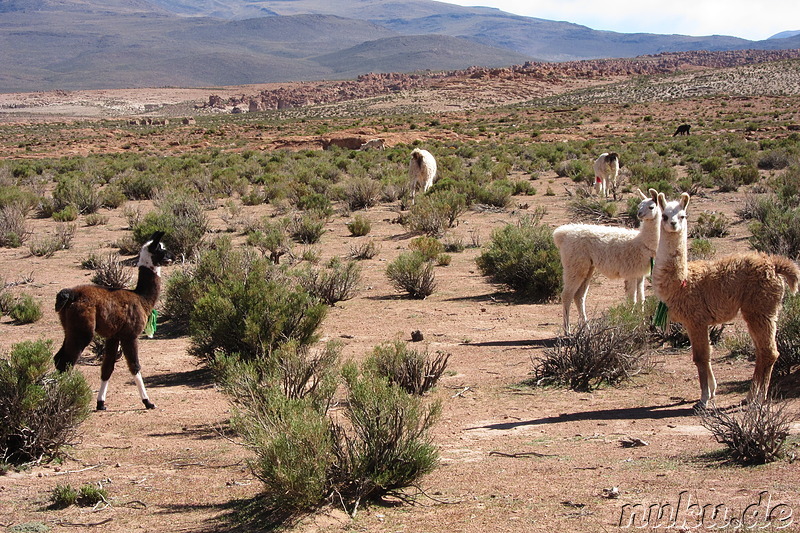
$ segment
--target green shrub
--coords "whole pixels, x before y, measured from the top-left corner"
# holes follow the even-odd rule
[[[715,252],[715,248],[711,241],[704,238],[696,238],[691,241],[689,248],[689,260],[707,260],[714,256]]]
[[[76,220],[79,213],[77,208],[74,205],[70,204],[63,207],[63,209],[53,212],[52,215],[53,220],[59,222],[71,222]]]
[[[425,407],[420,397],[407,394],[399,386],[390,384],[387,380],[370,374],[358,375],[355,365],[345,365],[343,373],[349,392],[349,399],[345,414],[352,428],[352,435],[348,435],[344,429],[338,427],[335,433],[334,449],[337,460],[334,465],[332,476],[339,491],[347,495],[355,513],[360,502],[373,500],[412,485],[422,476],[432,471],[438,463],[438,452],[427,434],[441,413],[441,405],[437,401]]]
[[[291,245],[287,233],[288,220],[283,220],[276,222],[271,222],[265,219],[261,225],[261,229],[250,232],[247,237],[247,244],[256,247],[265,257],[268,253],[270,259],[273,264],[279,264],[280,258],[291,250]]]
[[[122,206],[127,200],[125,193],[119,185],[109,185],[100,192],[100,198],[102,206],[111,209],[115,209]]]
[[[352,236],[363,236],[368,235],[371,230],[371,224],[369,220],[365,217],[361,215],[355,215],[352,221],[347,223],[347,227],[350,232]]]
[[[607,223],[616,221],[617,211],[617,204],[613,201],[602,198],[589,196],[585,197],[577,197],[569,202],[567,208],[569,213],[578,220],[587,222],[598,223]],[[636,204],[637,211],[640,200]],[[633,220],[638,220],[634,214]]]
[[[134,240],[141,246],[150,238],[155,231],[165,231],[163,242],[167,248],[178,256],[190,257],[195,251],[208,230],[208,220],[203,209],[196,199],[183,191],[177,191],[157,201],[155,210],[146,214],[141,221],[132,226]]]
[[[411,240],[409,244],[409,249],[418,252],[427,260],[435,260],[440,254],[444,252],[444,245],[436,238],[428,236],[421,236]]]
[[[60,509],[66,508],[76,504],[78,499],[78,491],[69,484],[62,485],[58,483],[51,493],[51,504],[53,508]]]
[[[73,369],[63,373],[50,373],[52,354],[50,343],[45,341],[26,341],[13,345],[7,360],[0,360],[0,421],[0,462],[19,464],[59,456],[62,448],[74,437],[77,426],[90,414],[91,390],[82,374]]]
[[[69,207],[68,217],[74,212],[75,216],[72,220],[76,218],[78,213],[94,213],[101,207],[102,203],[98,190],[93,183],[84,176],[79,176],[71,175],[69,176],[60,178],[53,192],[53,196],[54,218],[57,212],[65,213]],[[70,219],[65,218],[60,221],[70,221]]]
[[[556,174],[560,177],[569,177],[574,182],[587,182],[592,177],[593,173],[592,167],[587,161],[575,159],[574,160],[564,161],[559,164],[556,168]]]
[[[727,217],[721,213],[702,212],[698,216],[696,221],[689,231],[689,236],[693,238],[706,238],[721,237],[725,236],[729,233],[728,228],[730,223]]]
[[[432,262],[428,260],[419,252],[401,253],[397,258],[387,266],[386,273],[388,278],[397,289],[406,291],[412,298],[423,299],[432,294],[435,289],[436,285]]]
[[[301,286],[311,295],[332,306],[339,301],[347,300],[352,298],[361,279],[361,266],[354,261],[345,262],[334,256],[324,268],[308,267],[297,271],[296,275]]]
[[[87,226],[92,226],[103,225],[107,224],[109,220],[108,216],[102,215],[95,213],[85,216],[85,222]]]
[[[327,306],[294,284],[273,265],[263,258],[234,257],[230,254],[219,259],[224,277],[205,279],[204,288],[191,311],[191,353],[212,362],[219,355],[236,356],[244,360],[261,357],[287,342],[294,340],[301,346],[309,345],[317,340],[317,330],[326,314]]]
[[[9,311],[10,318],[19,324],[28,324],[36,322],[41,319],[43,315],[40,304],[31,296],[27,294],[24,294],[19,297]]]
[[[306,244],[318,243],[325,231],[325,225],[327,221],[327,217],[322,213],[315,211],[304,213],[304,214],[295,216],[290,223],[289,230],[292,238],[301,243]]]
[[[445,230],[453,226],[458,218],[467,208],[466,199],[462,194],[446,190],[441,190],[422,196],[411,209],[404,223],[411,231],[424,233],[433,236],[437,236],[443,234]]]
[[[800,208],[796,208],[787,210],[782,207],[772,204],[763,215],[763,220],[751,222],[749,226],[751,234],[749,240],[754,249],[767,253],[785,255],[795,260],[800,259]]]
[[[101,502],[107,502],[108,494],[107,490],[91,484],[87,484],[80,487],[77,502],[80,506],[88,507],[92,507]]]
[[[538,302],[551,301],[561,293],[562,273],[559,253],[552,239],[552,231],[547,225],[541,224],[539,220],[526,217],[520,220],[518,224],[509,224],[493,231],[491,241],[485,250],[475,259],[482,275],[491,276],[496,282],[507,286],[525,298]]]
[[[774,366],[774,374],[778,377],[790,376],[800,365],[800,294],[787,294],[784,299],[783,306],[777,325],[776,341],[779,357]]]
[[[382,344],[374,348],[370,356],[365,361],[362,367],[387,379],[392,383],[399,385],[402,389],[411,394],[421,395],[434,387],[445,370],[450,355],[439,352],[433,359],[427,351],[421,352],[408,347],[407,343],[399,340]]]

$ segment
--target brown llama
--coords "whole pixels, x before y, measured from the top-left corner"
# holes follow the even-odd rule
[[[715,395],[716,383],[710,362],[709,326],[732,320],[740,310],[755,345],[756,365],[747,401],[766,399],[773,366],[778,357],[776,342],[776,326],[784,292],[784,278],[790,290],[796,292],[800,275],[800,268],[788,258],[755,252],[741,254],[708,261],[687,261],[687,208],[690,196],[686,193],[682,194],[680,200],[667,202],[662,192],[657,198],[662,211],[662,227],[652,278],[655,293],[668,307],[670,319],[681,323],[686,328],[691,344],[693,362],[697,366],[701,395],[696,407],[704,408]]]
[[[81,285],[60,291],[56,297],[55,309],[59,316],[64,332],[64,343],[54,357],[57,370],[63,371],[76,363],[81,353],[92,340],[96,333],[105,338],[106,342],[101,370],[101,383],[97,400],[97,410],[104,410],[108,383],[113,372],[120,345],[129,369],[135,380],[143,403],[147,409],[154,409],[155,405],[150,402],[143,382],[138,354],[138,338],[142,333],[159,296],[161,284],[160,267],[172,262],[174,257],[160,242],[165,232],[154,232],[150,240],[144,244],[139,254],[138,265],[139,272],[137,284],[134,290],[109,288],[96,285]]]

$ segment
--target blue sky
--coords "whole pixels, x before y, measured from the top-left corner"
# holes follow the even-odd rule
[[[641,32],[667,34],[702,35],[729,35],[752,40],[762,40],[782,31],[791,30],[800,30],[800,0],[765,0],[757,3],[752,0],[670,0],[658,3],[645,0],[539,0],[443,0],[450,3],[466,6],[480,5],[498,8],[507,12],[545,19],[578,23],[594,29],[631,33]]]

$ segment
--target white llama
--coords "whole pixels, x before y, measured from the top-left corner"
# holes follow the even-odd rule
[[[553,234],[554,241],[559,250],[563,269],[563,285],[562,298],[564,330],[568,334],[570,330],[569,315],[571,301],[576,304],[582,323],[586,321],[585,301],[590,281],[595,270],[612,279],[624,278],[626,294],[634,303],[644,304],[644,281],[650,270],[651,260],[655,255],[659,240],[659,221],[661,214],[657,201],[658,192],[650,188],[650,198],[639,192],[643,199],[638,208],[637,215],[641,227],[637,230],[625,228],[583,224],[569,224],[558,227]]]

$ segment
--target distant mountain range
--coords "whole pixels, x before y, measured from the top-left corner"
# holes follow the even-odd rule
[[[213,0],[0,0],[0,92],[177,86],[196,87],[290,81],[351,78],[367,72],[401,72],[460,69],[475,65],[494,67],[534,61],[556,61],[635,56],[671,51],[800,48],[800,32],[786,31],[760,42],[725,36],[692,37],[679,35],[627,34],[595,30],[575,24],[519,16],[484,7],[464,7],[428,0]]]

